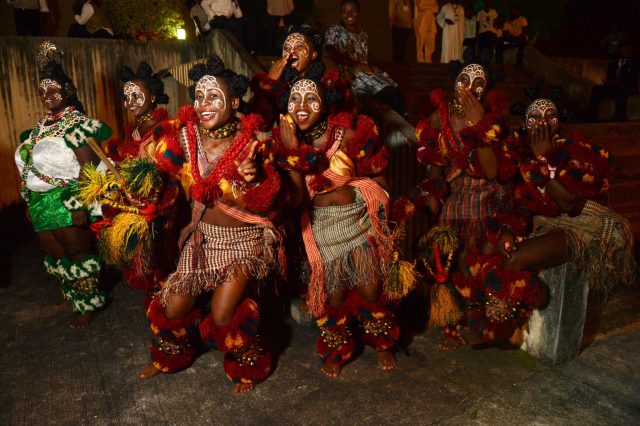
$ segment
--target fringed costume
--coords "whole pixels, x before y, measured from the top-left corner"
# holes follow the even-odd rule
[[[97,235],[101,255],[107,264],[122,268],[127,283],[134,288],[145,290],[147,294],[144,303],[146,309],[152,298],[159,290],[162,282],[175,267],[178,253],[177,244],[173,243],[177,237],[176,221],[177,203],[182,201],[179,184],[168,175],[159,171],[154,162],[156,140],[162,129],[162,122],[169,118],[166,109],[157,108],[150,115],[158,124],[141,136],[134,125],[127,126],[124,141],[113,138],[103,144],[103,149],[112,161],[116,162],[116,168],[120,176],[115,176],[111,171],[101,174],[87,166],[82,174],[80,195],[85,203],[100,202],[104,219],[91,226]]]
[[[419,184],[414,199],[419,207],[432,196],[443,204],[438,224],[454,229],[461,240],[466,243],[472,239],[478,244],[484,239],[484,223],[494,212],[504,207],[506,196],[505,187],[495,180],[487,180],[478,160],[477,147],[492,147],[499,161],[499,176],[501,180],[508,179],[515,171],[509,148],[504,142],[504,132],[505,126],[501,117],[497,112],[488,112],[482,120],[459,131],[455,130],[449,116],[449,105],[444,96],[440,89],[431,92],[431,101],[437,108],[440,120],[440,130],[431,127],[428,118],[420,121],[416,127],[416,137],[420,146],[417,153],[418,160],[425,165],[446,167],[446,179],[428,179]],[[499,111],[500,94],[495,93],[488,96],[491,111]]]
[[[370,177],[384,173],[388,162],[388,153],[385,147],[380,145],[376,126],[369,117],[342,113],[329,116],[327,131],[328,138],[324,149],[319,150],[303,144],[296,152],[288,152],[283,156],[282,167],[304,172],[309,198],[346,186],[354,188],[357,199],[352,204],[333,206],[314,206],[304,212],[302,219],[303,238],[310,266],[310,280],[307,295],[307,305],[310,313],[316,317],[321,333],[317,343],[318,353],[326,363],[343,365],[350,360],[355,343],[352,332],[353,320],[357,319],[362,327],[364,341],[378,351],[387,350],[394,346],[400,331],[393,314],[398,294],[386,291],[393,255],[394,238],[386,223],[389,213],[389,197],[385,190]],[[378,302],[368,303],[357,295],[355,288],[375,282],[385,283],[385,292]],[[348,290],[347,300],[337,308],[326,304],[327,296],[342,290]],[[344,143],[347,133],[350,139]]]
[[[177,293],[197,296],[213,290],[229,280],[241,269],[251,280],[260,280],[266,277],[277,263],[283,268],[285,263],[283,253],[278,249],[280,237],[271,221],[280,192],[281,183],[279,174],[272,165],[271,140],[261,141],[256,149],[256,160],[261,166],[264,179],[256,184],[247,184],[239,174],[234,160],[244,160],[262,120],[254,114],[240,119],[234,141],[218,159],[209,164],[203,150],[194,109],[189,106],[181,108],[177,119],[163,123],[163,135],[158,140],[156,158],[160,169],[178,177],[185,186],[193,201],[191,223],[182,231],[179,243],[182,251],[176,271],[169,276],[159,295],[151,305],[159,307],[149,317],[153,331],[158,321],[166,321],[162,307],[168,303],[170,294]],[[227,374],[234,383],[259,383],[267,377],[270,369],[270,355],[258,338],[259,313],[257,303],[246,298],[235,310],[232,320],[224,326],[216,326],[211,315],[202,316],[193,313],[180,320],[180,327],[190,327],[199,324],[199,334],[208,345],[226,353],[224,367]],[[220,227],[200,221],[206,208],[216,206],[230,216],[251,225],[241,227]],[[187,366],[194,357],[175,358],[169,366],[165,360],[171,358],[172,353],[164,351],[162,346],[155,344],[151,354],[156,367],[164,371],[176,371]],[[166,340],[185,349],[184,344],[169,336]],[[158,350],[165,355],[159,358]]]
[[[584,135],[576,133],[565,139],[555,139],[553,149],[542,157],[521,162],[520,173],[523,181],[515,187],[515,203],[529,210],[534,215],[532,236],[540,235],[559,230],[563,231],[567,234],[571,272],[577,276],[588,276],[592,287],[605,292],[617,283],[630,283],[634,278],[636,270],[633,254],[633,234],[628,221],[608,208],[590,199],[607,191],[612,159],[608,151],[589,142]],[[543,188],[550,179],[556,179],[562,186],[582,199],[587,200],[579,213],[560,214],[558,207]],[[560,280],[562,265],[542,271],[538,276],[546,282],[551,283]]]
[[[22,143],[15,152],[15,160],[22,179],[21,194],[27,205],[35,232],[48,231],[73,226],[72,212],[85,209],[77,197],[78,181],[81,167],[73,150],[86,145],[88,137],[100,141],[110,137],[111,131],[104,123],[90,118],[70,105],[54,117],[49,116],[41,120],[33,130],[22,133]],[[48,255],[45,261],[46,271],[59,280],[64,298],[70,302],[75,312],[85,314],[102,307],[105,302],[105,294],[98,288],[98,279],[101,267],[101,261],[97,256],[88,255],[80,259],[72,260],[67,258],[55,259]]]

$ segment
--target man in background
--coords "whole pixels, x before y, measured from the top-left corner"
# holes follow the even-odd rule
[[[411,4],[411,0],[389,0],[389,18],[392,32],[393,62],[406,62],[406,47],[412,31],[413,24],[412,19]]]

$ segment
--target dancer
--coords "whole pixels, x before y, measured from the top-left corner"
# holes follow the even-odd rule
[[[523,181],[515,189],[515,203],[533,214],[533,231],[526,240],[519,242],[508,224],[501,226],[497,248],[507,259],[504,266],[508,269],[542,271],[540,277],[548,283],[558,282],[562,272],[558,266],[568,262],[572,272],[580,276],[587,276],[592,287],[605,291],[620,282],[629,283],[634,277],[635,267],[632,253],[633,235],[628,221],[606,207],[591,199],[607,191],[612,159],[606,150],[593,144],[582,134],[561,135],[558,109],[553,102],[547,99],[537,99],[528,106],[525,117],[525,131],[519,136],[525,149],[521,156],[520,174]]]
[[[379,144],[377,129],[371,118],[343,113],[332,115],[326,114],[336,94],[317,81],[302,78],[291,87],[288,106],[288,117],[281,117],[279,130],[282,143],[288,150],[281,162],[282,167],[305,175],[306,193],[309,204],[302,217],[303,238],[310,266],[310,279],[307,297],[307,306],[321,330],[316,349],[323,360],[322,372],[331,377],[338,377],[343,366],[352,358],[355,345],[351,321],[357,318],[361,326],[363,340],[376,351],[378,366],[383,370],[393,369],[396,365],[393,349],[400,331],[393,314],[395,303],[383,288],[389,268],[393,239],[386,222],[389,207],[384,174],[388,160],[387,149]]]
[[[111,130],[100,121],[87,117],[77,95],[77,91],[72,81],[64,72],[62,66],[63,53],[52,43],[46,41],[41,44],[38,56],[41,79],[39,85],[40,100],[47,111],[46,117],[39,121],[33,130],[22,132],[22,142],[15,154],[16,163],[22,179],[21,195],[27,204],[27,211],[35,231],[47,254],[44,262],[48,273],[59,280],[65,302],[78,316],[70,325],[75,328],[86,326],[105,302],[105,293],[99,289],[99,277],[102,263],[99,257],[92,252],[92,236],[87,226],[90,220],[90,214],[75,197],[81,165],[90,162],[97,163],[97,156],[88,143],[89,138],[101,141],[109,137]]]
[[[249,111],[262,116],[264,130],[270,130],[277,123],[280,112],[281,98],[286,97],[291,84],[304,76],[309,69],[314,75],[323,74],[325,67],[319,56],[322,50],[322,36],[309,26],[290,26],[287,30],[288,34],[282,46],[282,56],[273,62],[271,67],[267,73],[256,73],[251,82],[250,87],[253,93],[253,97],[249,102]]]
[[[429,166],[429,178],[418,185],[414,200],[417,206],[429,208],[432,219],[438,218],[439,225],[453,229],[460,245],[453,263],[455,270],[463,270],[469,252],[480,247],[485,237],[485,222],[507,202],[504,187],[495,179],[499,178],[508,179],[517,169],[508,147],[502,143],[505,135],[503,121],[498,111],[501,105],[499,93],[487,95],[489,111],[485,111],[482,101],[485,96],[487,79],[483,68],[477,64],[471,64],[462,69],[455,81],[455,96],[453,102],[446,102],[442,90],[436,90],[431,93],[431,100],[438,109],[427,119],[421,120],[416,127],[416,138],[421,146],[418,150],[418,161]],[[443,349],[450,349],[463,343],[455,334],[457,324],[440,324],[444,327],[446,338],[442,345]]]
[[[154,163],[156,139],[154,129],[169,117],[165,108],[157,108],[157,104],[167,104],[169,99],[165,93],[163,81],[146,62],[141,62],[135,73],[131,68],[124,66],[118,68],[118,77],[123,86],[124,107],[135,117],[135,123],[126,127],[124,141],[113,138],[103,144],[103,148],[111,159],[117,162],[117,177],[114,173],[100,174],[86,167],[81,177],[80,195],[85,205],[100,201],[105,218],[91,227],[96,231],[101,256],[107,264],[122,267],[124,277],[130,286],[147,291],[144,303],[146,309],[155,294],[160,288],[160,284],[175,267],[178,255],[176,215],[183,200],[179,195],[179,184],[164,174],[160,173]]]
[[[219,57],[214,56],[204,64],[194,65],[188,76],[197,83],[190,89],[195,105],[181,108],[177,119],[164,125],[164,135],[159,140],[156,156],[160,169],[182,176],[182,182],[192,182],[189,191],[193,200],[191,223],[183,230],[179,243],[182,250],[176,271],[168,277],[162,291],[150,304],[148,315],[154,339],[151,349],[152,362],[143,369],[140,378],[146,379],[161,372],[172,373],[188,367],[200,351],[198,343],[200,336],[207,345],[225,353],[224,370],[234,384],[233,391],[237,393],[249,392],[269,375],[272,355],[259,339],[260,312],[256,301],[249,297],[272,269],[275,261],[274,246],[277,236],[270,220],[281,186],[280,176],[271,163],[267,142],[258,142],[255,135],[261,120],[258,116],[250,115],[237,120],[235,113],[248,86],[248,79],[225,68]],[[203,298],[211,292],[209,312],[203,314]]]

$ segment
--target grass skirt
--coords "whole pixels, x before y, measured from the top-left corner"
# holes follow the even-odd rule
[[[633,235],[631,227],[628,221],[608,208],[592,201],[587,201],[580,215],[573,217],[562,215],[551,218],[540,216],[534,216],[534,228],[532,236],[541,235],[560,230],[566,231],[568,238],[568,247],[570,260],[569,267],[572,275],[579,277],[588,276],[590,287],[605,293],[618,283],[631,283],[635,277],[636,267],[633,257]],[[540,272],[540,277],[547,282],[553,282],[561,279],[563,264]]]
[[[368,234],[372,231],[371,221],[367,213],[365,202],[358,198],[355,203],[339,206],[314,206],[312,217],[312,227],[314,236],[323,261],[325,274],[325,289],[328,294],[333,294],[338,291],[351,289],[377,281],[381,281],[386,275],[387,261],[381,258],[373,240]]]

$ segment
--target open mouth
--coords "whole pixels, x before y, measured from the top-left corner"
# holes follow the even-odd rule
[[[213,119],[215,117],[216,113],[211,111],[205,111],[200,114],[201,121],[209,121]]]
[[[291,67],[296,68],[299,63],[299,58],[297,56],[293,56],[289,59],[291,66]]]
[[[301,124],[305,123],[309,118],[309,113],[304,111],[300,111],[296,113],[296,118],[298,123]]]

